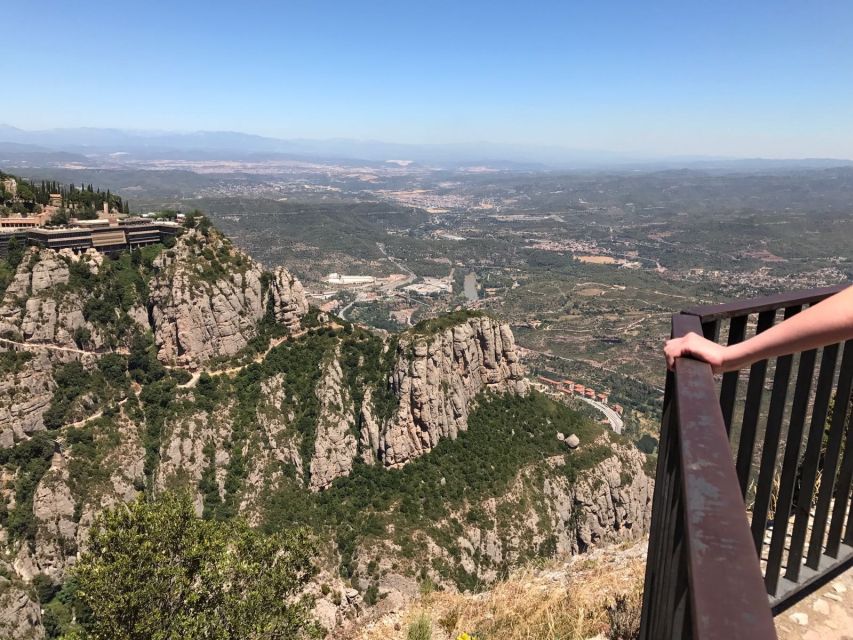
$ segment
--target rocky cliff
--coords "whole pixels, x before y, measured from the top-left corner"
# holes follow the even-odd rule
[[[397,359],[391,378],[392,389],[399,400],[399,406],[390,422],[379,434],[376,455],[386,466],[395,467],[429,451],[443,438],[454,438],[467,428],[467,420],[474,398],[483,391],[526,394],[528,386],[510,327],[487,316],[476,316],[434,333],[425,335],[415,331],[402,337],[397,348]]]
[[[239,352],[257,335],[259,323],[269,310],[274,321],[293,331],[300,329],[300,319],[309,310],[301,283],[284,269],[279,267],[271,274],[265,274],[259,266],[237,250],[223,236],[194,229],[183,235],[173,249],[162,254],[154,261],[156,275],[151,285],[149,307],[159,358],[166,363],[196,366],[216,357],[229,357]]]
[[[46,249],[40,250],[33,248],[28,251],[18,266],[14,277],[4,293],[0,307],[0,336],[31,343],[42,343],[73,349],[79,348],[76,340],[84,331],[88,342],[95,351],[104,347],[104,336],[100,328],[85,318],[84,310],[87,297],[70,284],[72,266],[82,265],[88,273],[97,274],[104,258],[93,249],[79,256],[68,250],[56,251]]]
[[[217,232],[192,229],[180,237],[173,248],[147,247],[139,260],[127,254],[111,258],[92,250],[79,254],[66,250],[28,248],[0,300],[0,352],[10,365],[0,367],[0,393],[6,400],[0,403],[0,447],[7,447],[44,428],[43,416],[51,404],[55,387],[53,375],[57,365],[76,360],[91,368],[102,353],[128,354],[134,334],[153,334],[159,360],[167,364],[196,368],[212,358],[234,356],[259,334],[263,322],[289,334],[299,332],[308,307],[302,284],[282,267],[267,273]]]

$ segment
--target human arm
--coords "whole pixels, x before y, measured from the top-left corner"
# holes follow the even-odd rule
[[[733,345],[723,346],[694,333],[667,341],[664,350],[668,368],[673,369],[675,358],[689,356],[710,363],[715,373],[738,370],[758,361],[782,355],[809,350],[853,338],[853,286],[840,292],[749,339]]]

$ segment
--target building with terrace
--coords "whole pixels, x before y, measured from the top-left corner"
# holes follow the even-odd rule
[[[57,250],[68,249],[81,252],[91,248],[103,253],[112,253],[162,242],[167,238],[176,236],[183,229],[180,224],[168,222],[152,222],[145,220],[120,221],[114,224],[105,224],[106,221],[99,220],[77,226],[52,229],[44,228],[23,229],[19,227],[7,232],[0,231],[0,255],[6,256],[9,242],[12,238],[31,246],[38,246]]]

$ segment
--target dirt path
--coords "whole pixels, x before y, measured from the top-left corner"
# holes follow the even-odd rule
[[[70,428],[73,429],[79,428],[103,416],[103,410],[101,410],[87,417],[72,423],[68,423],[62,427],[66,429]],[[118,402],[116,406],[122,406],[127,402],[128,398],[124,397]]]
[[[212,377],[224,375],[232,375],[239,372],[250,365],[259,363],[264,360],[271,350],[285,342],[291,337],[299,337],[306,332],[302,331],[288,336],[272,339],[267,349],[262,353],[256,355],[251,362],[241,365],[225,369],[209,369],[203,368],[193,372],[190,380],[183,384],[177,385],[177,388],[194,388],[197,384],[202,373],[206,373]],[[186,371],[186,367],[170,366],[166,365],[166,369],[178,369]]]
[[[21,347],[25,350],[35,351],[42,350],[64,352],[97,356],[99,357],[107,354],[114,353],[125,355],[130,354],[127,349],[122,349],[102,351],[88,351],[75,348],[43,343],[23,342],[16,341],[5,338],[0,338],[0,344],[6,344]]]

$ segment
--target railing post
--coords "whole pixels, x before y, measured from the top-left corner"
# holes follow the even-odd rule
[[[691,638],[698,640],[772,640],[777,638],[728,443],[727,435],[709,364],[681,357],[676,363],[675,374],[668,374],[650,537],[640,639]],[[681,314],[673,317],[673,336],[678,337],[692,331],[703,333],[698,317]]]

